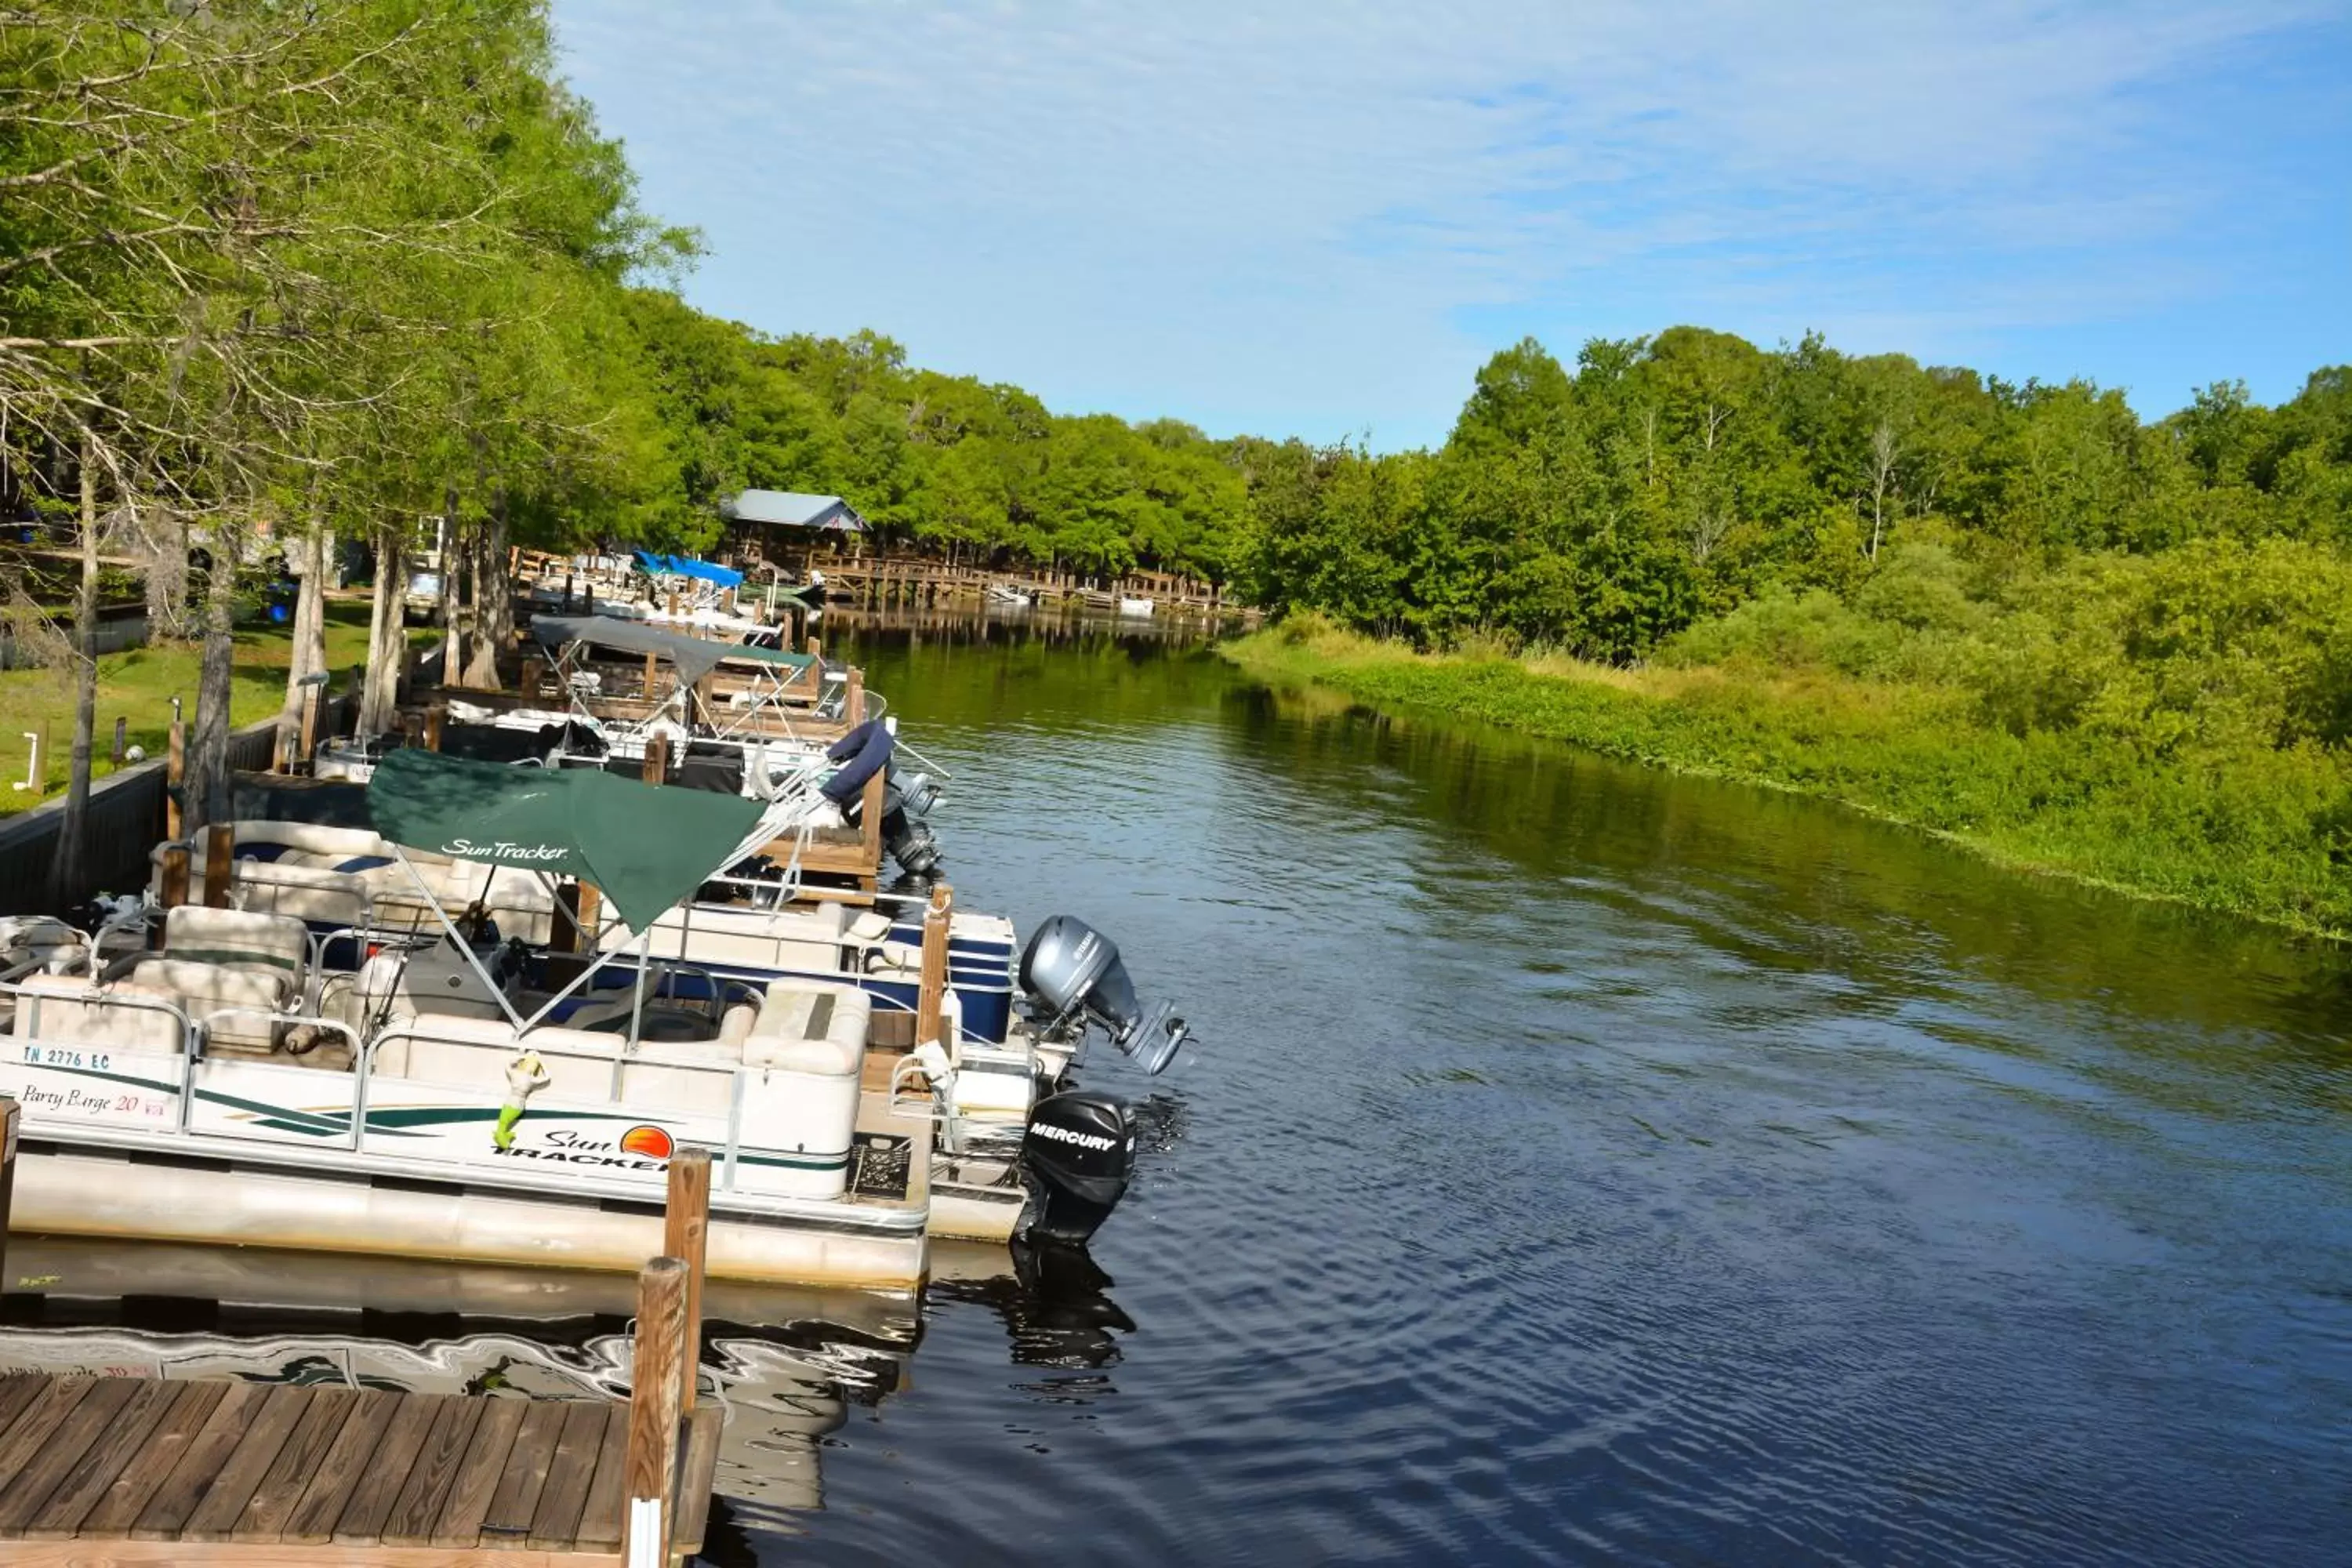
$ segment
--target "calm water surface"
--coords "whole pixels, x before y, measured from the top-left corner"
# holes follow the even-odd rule
[[[1148,1086],[1098,1058],[1092,1083],[1150,1095],[1139,1184],[1093,1247],[1105,1279],[1013,1278],[997,1255],[957,1256],[913,1314],[810,1302],[789,1331],[720,1337],[747,1420],[711,1545],[719,1563],[2347,1563],[2352,1553],[2352,957],[2245,928],[1994,873],[1947,850],[1811,804],[1633,770],[1510,736],[1253,688],[1197,647],[1003,627],[834,634],[956,783],[938,819],[960,899],[1031,924],[1066,909],[1113,935],[1146,992],[1179,994],[1201,1043]],[[539,1358],[588,1382],[605,1374],[617,1321],[598,1319]],[[406,1338],[478,1365],[503,1341],[436,1342],[427,1326]]]

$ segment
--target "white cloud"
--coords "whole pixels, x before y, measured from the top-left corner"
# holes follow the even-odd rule
[[[907,339],[923,361],[1029,383],[1056,403],[1158,409],[1330,436],[1368,416],[1414,440],[1441,428],[1482,348],[1463,333],[1463,311],[1696,316],[1709,300],[1771,301],[1764,315],[1968,321],[1981,328],[2082,291],[2063,279],[2067,250],[2175,235],[2212,207],[2221,172],[2185,161],[2195,139],[2167,118],[2167,87],[2324,13],[2286,1],[1864,6],[1454,4],[875,5],[838,0],[711,0],[652,15],[622,0],[558,0],[574,79],[629,142],[656,209],[706,227],[718,253],[694,291],[702,301],[773,329],[877,327]]]

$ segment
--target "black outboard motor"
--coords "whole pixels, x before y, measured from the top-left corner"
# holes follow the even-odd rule
[[[1162,1002],[1148,1010],[1139,1003],[1115,945],[1083,922],[1068,915],[1055,915],[1040,926],[1023,952],[1018,972],[1020,988],[1040,1004],[1040,1022],[1050,1034],[1071,1026],[1098,1026],[1149,1074],[1158,1074],[1169,1065],[1190,1033],[1183,1019],[1173,1015],[1171,1004]]]
[[[1033,1240],[1078,1244],[1087,1240],[1122,1198],[1135,1165],[1136,1132],[1128,1107],[1103,1095],[1074,1091],[1051,1096],[1034,1106],[1021,1153],[1035,1200],[1025,1236]]]
[[[941,857],[941,845],[924,819],[940,796],[940,786],[926,773],[917,773],[902,781],[894,760],[886,775],[883,826],[884,846],[908,877],[927,877],[936,869]]]

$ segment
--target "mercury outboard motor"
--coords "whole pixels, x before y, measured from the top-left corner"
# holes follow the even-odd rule
[[[1120,1200],[1129,1184],[1135,1164],[1136,1133],[1131,1114],[1127,1106],[1104,1095],[1073,1091],[1052,1096],[1035,1105],[1023,1144],[1022,1158],[1035,1200],[1024,1235],[1030,1239],[1074,1244],[1087,1241]]]
[[[1115,945],[1074,916],[1055,915],[1038,928],[1023,952],[1018,972],[1019,985],[1039,1004],[1039,1022],[1049,1034],[1072,1026],[1099,1026],[1148,1074],[1158,1074],[1169,1065],[1189,1035],[1188,1026],[1165,1001],[1148,1009],[1139,1004]]]

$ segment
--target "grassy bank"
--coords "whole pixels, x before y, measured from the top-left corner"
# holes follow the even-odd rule
[[[73,730],[73,693],[70,672],[63,668],[0,670],[0,767],[6,774],[0,790],[0,816],[20,811],[65,790]],[[174,695],[181,698],[192,721],[201,662],[201,646],[194,642],[160,642],[99,658],[96,778],[110,774],[112,732],[118,716],[127,721],[127,741],[156,757],[164,752]],[[257,623],[237,631],[233,668],[232,724],[249,724],[276,714],[283,702],[291,651],[290,628]],[[337,691],[366,658],[370,605],[365,599],[341,599],[327,605],[327,652]],[[27,732],[41,734],[42,784],[38,790],[13,787],[26,777]]]
[[[1811,795],[1937,835],[2000,863],[2341,938],[2352,937],[2352,769],[2341,751],[2311,746],[2158,758],[2126,741],[2083,732],[2013,731],[1979,722],[1964,693],[1935,684],[1858,680],[1819,672],[1786,677],[1736,666],[1623,670],[1558,658],[1517,658],[1492,653],[1421,654],[1306,617],[1223,645],[1223,655],[1249,674],[1276,683],[1321,682],[1372,707],[1410,707],[1467,717],[1643,763]]]

